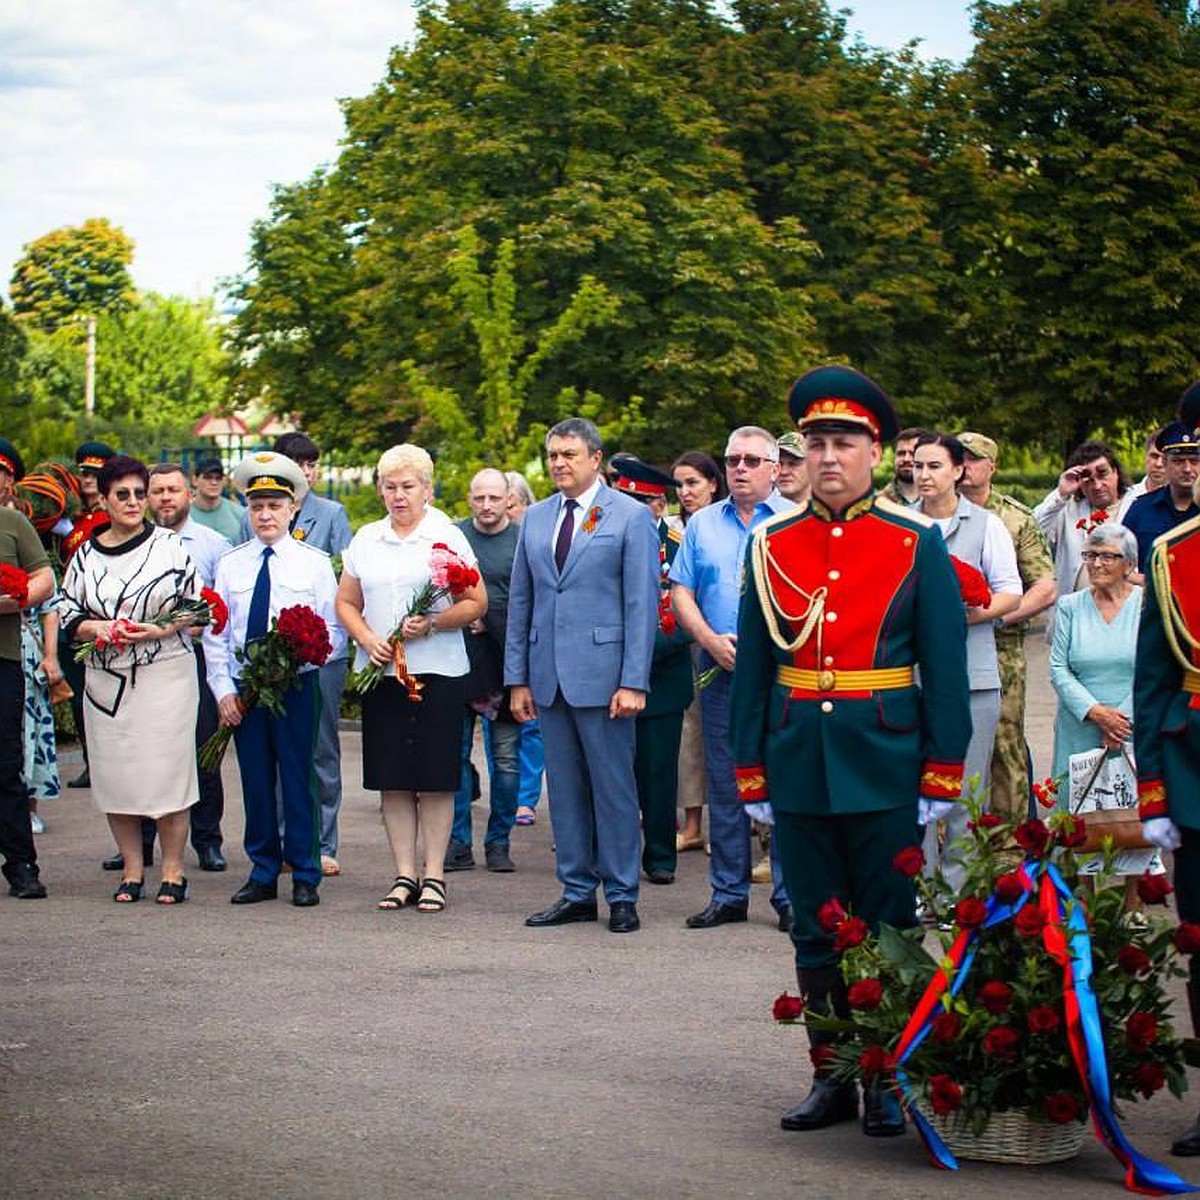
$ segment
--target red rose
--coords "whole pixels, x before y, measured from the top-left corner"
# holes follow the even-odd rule
[[[1175,891],[1166,874],[1153,875],[1147,871],[1138,879],[1137,888],[1139,896],[1144,903],[1151,904],[1165,904],[1167,897]]]
[[[845,920],[847,915],[840,901],[836,898],[831,898],[818,907],[817,914],[817,921],[821,929],[827,933],[835,933],[839,925]]]
[[[881,1045],[868,1045],[858,1059],[860,1068],[864,1076],[873,1077],[885,1073],[890,1065],[888,1052]]]
[[[1079,1111],[1079,1105],[1075,1097],[1068,1093],[1058,1092],[1047,1096],[1044,1103],[1044,1110],[1047,1118],[1051,1123],[1066,1125],[1078,1119]]]
[[[1195,954],[1200,952],[1200,924],[1189,922],[1181,922],[1172,935],[1172,940],[1177,950],[1183,954]]]
[[[1023,822],[1014,829],[1014,839],[1020,847],[1028,853],[1038,856],[1043,854],[1050,840],[1050,831],[1042,821],[1036,819]]]
[[[1133,1013],[1127,1020],[1125,1027],[1127,1044],[1136,1052],[1143,1052],[1149,1049],[1157,1037],[1158,1031],[1157,1020],[1153,1014],[1142,1011]]]
[[[944,1044],[952,1041],[959,1036],[962,1028],[962,1021],[958,1014],[952,1011],[943,1011],[934,1018],[931,1025],[933,1038],[936,1042]]]
[[[931,1077],[929,1081],[929,1101],[934,1114],[941,1116],[952,1114],[962,1106],[962,1088],[947,1074],[939,1074]]]
[[[1135,1068],[1132,1077],[1135,1088],[1140,1092],[1144,1098],[1148,1098],[1165,1085],[1165,1073],[1161,1064],[1157,1062],[1142,1062]]]
[[[990,1057],[1003,1060],[1013,1060],[1016,1056],[1020,1041],[1020,1036],[1016,1029],[1007,1025],[997,1025],[986,1033],[982,1041],[983,1052]]]
[[[971,896],[958,901],[955,908],[955,915],[958,925],[963,929],[971,929],[982,925],[986,917],[986,902],[979,897]]]
[[[909,878],[919,875],[925,864],[925,854],[920,846],[915,845],[905,848],[896,854],[892,862],[893,869]]]
[[[1013,987],[1001,981],[993,979],[984,983],[979,992],[979,1000],[986,1011],[993,1015],[999,1015],[1006,1011],[1013,998]]]
[[[1119,950],[1117,957],[1117,964],[1122,971],[1132,975],[1140,974],[1149,970],[1152,964],[1149,955],[1139,947],[1126,945]]]
[[[857,981],[849,986],[847,993],[848,1002],[851,1008],[867,1011],[873,1010],[881,1004],[883,997],[883,987],[880,980],[872,978]]]
[[[325,621],[308,606],[297,605],[282,610],[277,618],[276,629],[301,664],[323,665],[333,650]]]
[[[1010,905],[1016,902],[1024,895],[1026,890],[1025,885],[1018,873],[1014,871],[999,876],[995,883],[995,894],[1002,903]]]
[[[1056,1033],[1061,1025],[1061,1019],[1057,1010],[1049,1006],[1043,1005],[1032,1008],[1027,1015],[1027,1025],[1031,1033],[1044,1035]]]
[[[1035,938],[1041,936],[1046,924],[1045,914],[1036,905],[1027,903],[1014,917],[1014,927],[1019,936],[1030,938]]]
[[[1086,839],[1086,821],[1081,817],[1069,814],[1063,817],[1056,830],[1056,837],[1059,844],[1067,848],[1073,848],[1083,845]]]
[[[832,1045],[825,1043],[820,1043],[810,1047],[809,1052],[810,1060],[815,1071],[820,1072],[828,1069],[832,1064],[835,1058],[835,1051]]]
[[[773,1006],[773,1016],[776,1021],[785,1022],[794,1022],[802,1015],[804,1008],[803,999],[798,996],[793,996],[785,991],[775,999]]]
[[[968,829],[974,831],[978,829],[988,831],[996,829],[1004,824],[1003,818],[996,814],[992,813],[982,813],[977,821],[973,820],[968,823]]]
[[[853,917],[848,917],[839,925],[834,938],[834,950],[841,951],[858,946],[865,940],[869,933],[868,925],[861,918]]]

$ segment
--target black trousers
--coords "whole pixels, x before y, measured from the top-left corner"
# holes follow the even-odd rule
[[[36,854],[29,813],[27,789],[23,777],[23,734],[24,676],[21,662],[0,659],[0,854],[4,859],[3,871],[6,878],[12,879],[12,867],[36,864]]]

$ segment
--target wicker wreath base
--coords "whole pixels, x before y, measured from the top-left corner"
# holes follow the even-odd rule
[[[1068,1160],[1078,1155],[1086,1134],[1086,1123],[1073,1121],[1065,1125],[1036,1123],[1020,1112],[1007,1111],[993,1114],[981,1135],[976,1136],[967,1121],[952,1117],[930,1116],[930,1123],[956,1158],[980,1161],[1034,1165]]]

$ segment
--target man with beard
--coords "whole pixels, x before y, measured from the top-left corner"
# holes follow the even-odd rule
[[[919,499],[914,478],[915,449],[918,441],[927,431],[920,427],[910,427],[899,431],[894,442],[894,477],[882,490],[880,494],[885,498],[902,505],[911,507],[918,503]]]

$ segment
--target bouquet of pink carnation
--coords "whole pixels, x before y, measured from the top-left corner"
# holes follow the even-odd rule
[[[455,599],[479,582],[479,572],[468,564],[444,543],[434,543],[429,560],[430,577],[409,603],[405,617],[427,616],[439,600],[448,597]],[[405,685],[409,699],[419,702],[422,683],[408,671],[400,623],[389,635],[388,640],[392,648],[392,662],[396,670],[397,679]],[[363,670],[353,675],[349,685],[351,690],[363,694],[373,689],[383,676],[386,667],[370,662]]]

